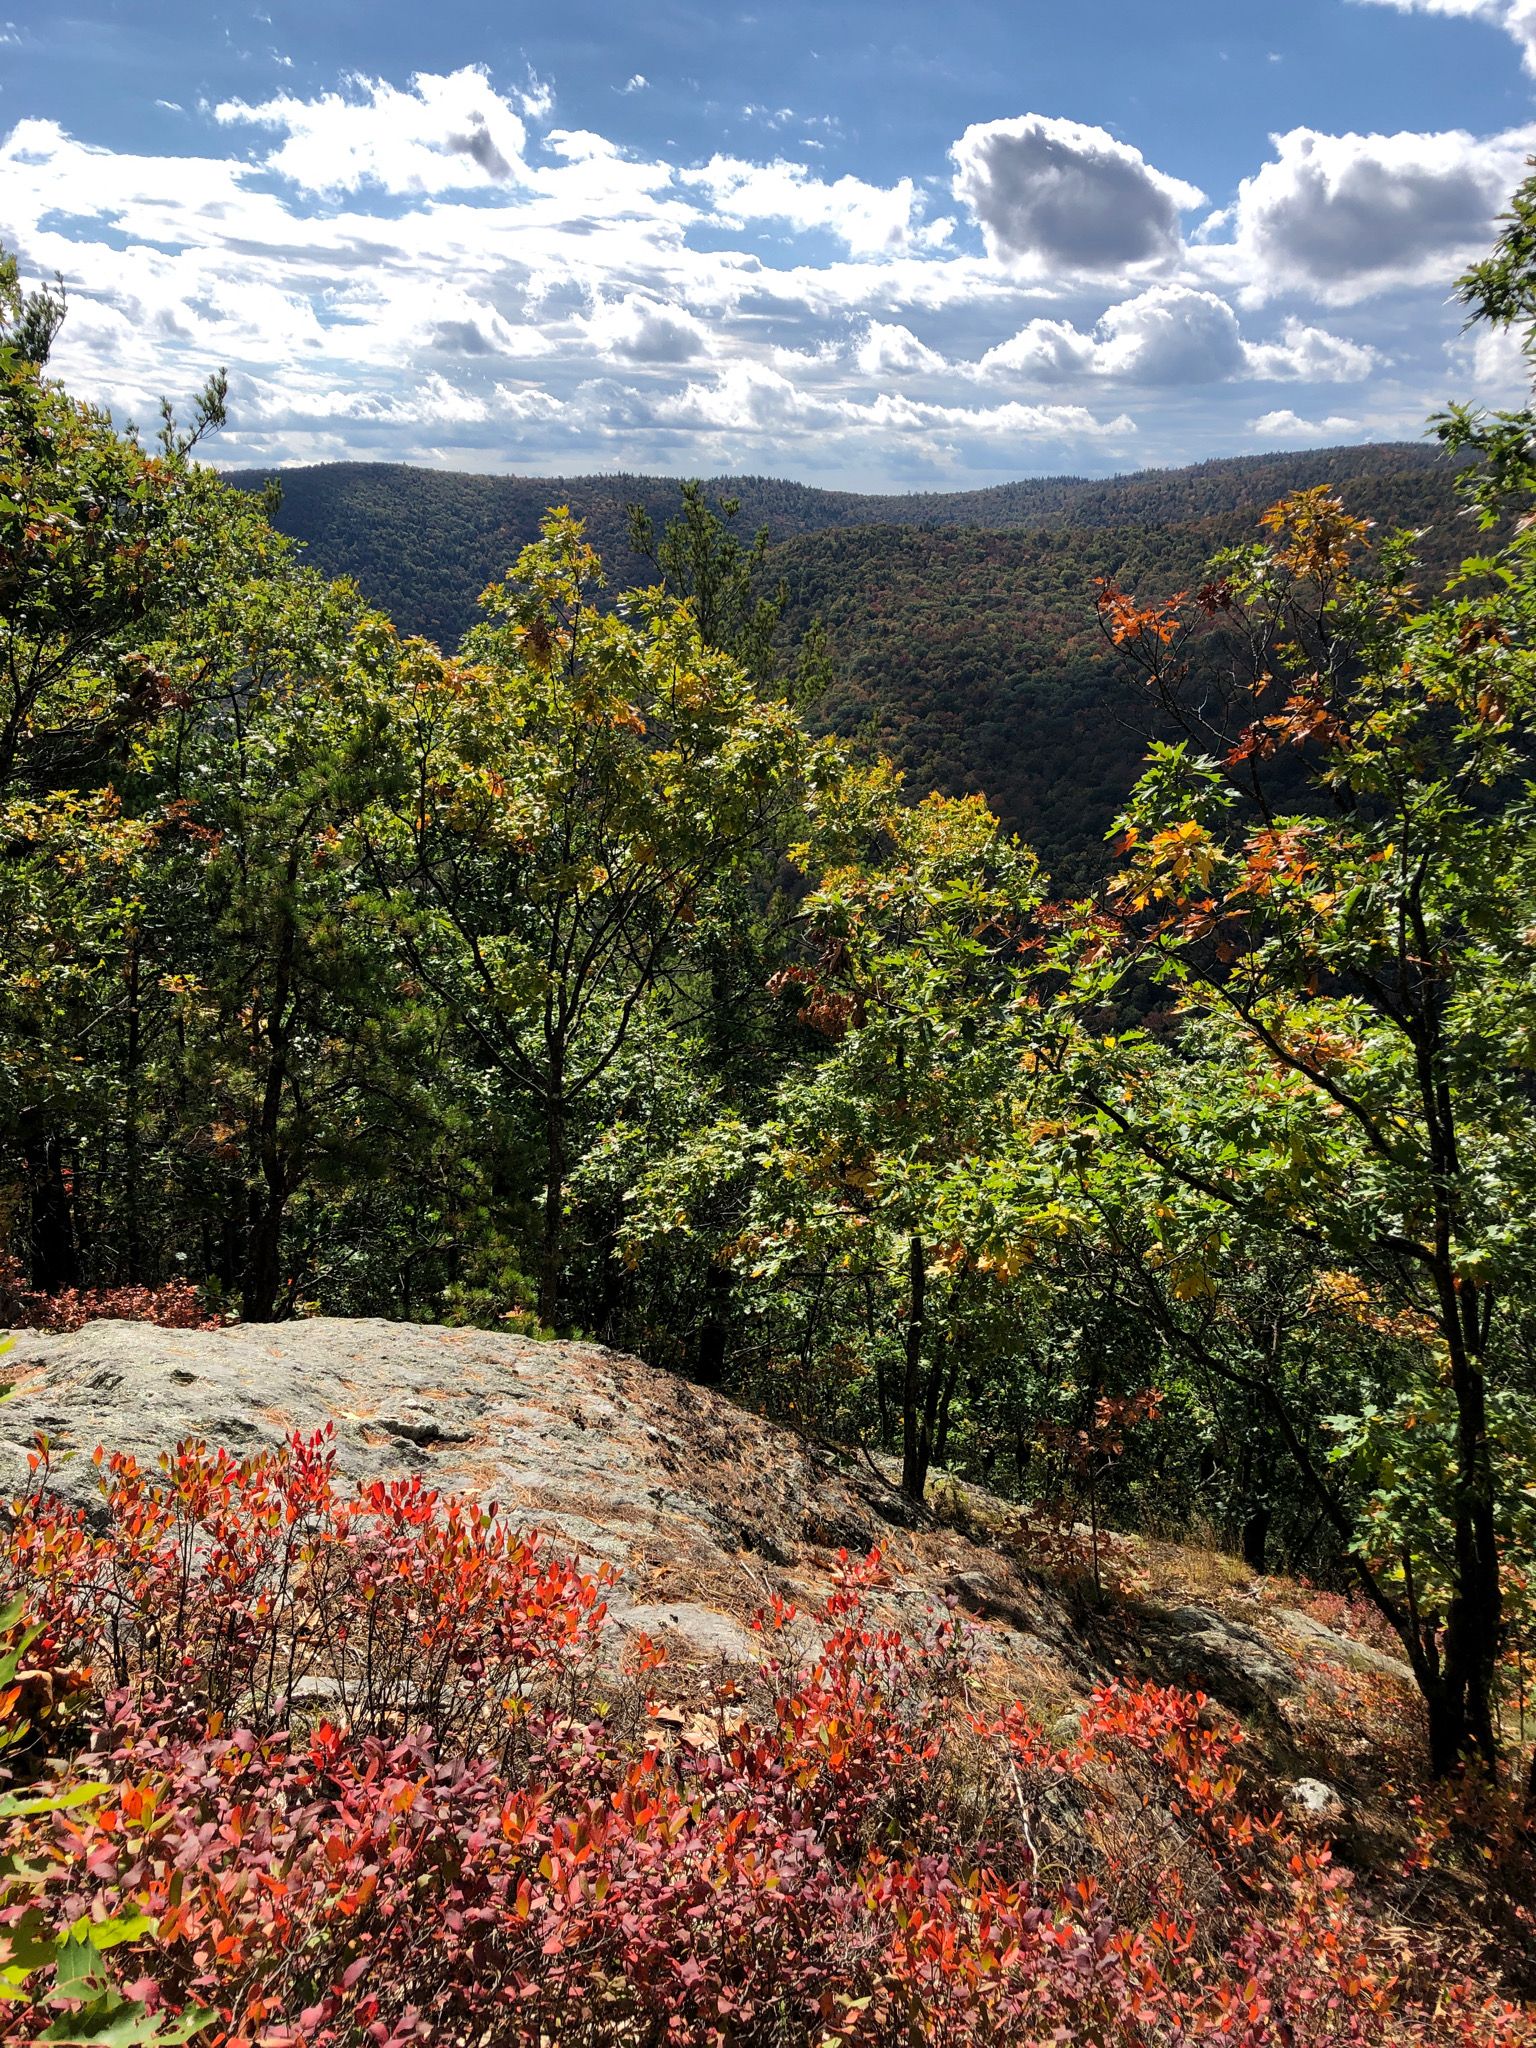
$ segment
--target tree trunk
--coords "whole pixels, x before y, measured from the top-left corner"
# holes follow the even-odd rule
[[[728,1345],[728,1312],[731,1290],[731,1276],[728,1269],[712,1261],[706,1272],[704,1283],[704,1307],[697,1354],[696,1377],[699,1383],[708,1387],[717,1387],[723,1377]]]
[[[127,1021],[122,1074],[124,1113],[124,1242],[123,1277],[131,1284],[143,1284],[149,1277],[145,1270],[141,1206],[141,1135],[139,1109],[140,1068],[142,1055],[141,978],[140,940],[136,931],[130,940],[127,968]]]
[[[241,1289],[241,1315],[245,1322],[268,1323],[277,1319],[281,1280],[281,1235],[289,1190],[288,1174],[281,1141],[281,1118],[294,1025],[290,1004],[297,936],[292,914],[284,914],[280,928],[273,991],[265,1026],[269,1055],[256,1133],[260,1186],[253,1190],[251,1222]],[[297,855],[289,862],[288,887],[293,888]]]
[[[564,1107],[557,1078],[552,1077],[552,1088],[546,1115],[546,1153],[544,1207],[537,1306],[540,1323],[553,1329],[558,1326],[562,1302],[563,1220],[564,1185],[566,1172]]]
[[[1244,1520],[1241,1532],[1241,1548],[1244,1561],[1255,1574],[1263,1576],[1267,1571],[1267,1546],[1272,1517],[1272,1509],[1268,1503],[1261,1502],[1254,1505]]]
[[[909,1286],[909,1313],[906,1330],[902,1398],[903,1446],[902,1492],[918,1505],[924,1502],[928,1463],[922,1407],[922,1360],[926,1327],[926,1257],[922,1239],[914,1233],[908,1245]]]
[[[1475,1753],[1493,1776],[1498,1770],[1498,1754],[1493,1715],[1493,1700],[1503,1625],[1501,1573],[1497,1545],[1492,1462],[1488,1434],[1486,1383],[1478,1350],[1480,1337],[1478,1289],[1458,1285],[1446,1267],[1440,1271],[1441,1324],[1446,1336],[1457,1412],[1457,1464],[1454,1515],[1456,1589],[1447,1609],[1443,1643],[1443,1687],[1447,1697],[1444,1735],[1448,1740],[1451,1720],[1459,1718],[1459,1756],[1448,1761],[1433,1761],[1437,1774]],[[1434,1746],[1434,1705],[1431,1701],[1432,1750]]]
[[[25,1137],[22,1145],[29,1209],[30,1287],[49,1295],[79,1285],[79,1259],[71,1201],[65,1173],[62,1140],[54,1133]]]
[[[277,1319],[279,1297],[282,1285],[281,1264],[281,1236],[284,1206],[267,1189],[253,1195],[251,1225],[241,1283],[241,1319],[248,1323],[270,1323]]]
[[[937,1404],[933,1454],[935,1462],[942,1468],[947,1467],[949,1431],[953,1400],[958,1383],[961,1363],[960,1346],[952,1340],[949,1349],[949,1362]]]
[[[252,1188],[249,1232],[241,1284],[241,1314],[244,1322],[267,1323],[276,1320],[281,1289],[281,1239],[287,1191],[280,1141],[280,1120],[285,1068],[281,1054],[275,1053],[267,1074],[257,1132],[261,1185]]]
[[[617,1250],[617,1226],[602,1231],[601,1292],[596,1311],[595,1328],[601,1342],[619,1349],[624,1348],[621,1324],[626,1300],[631,1291],[631,1279]]]
[[[1450,1776],[1465,1763],[1468,1745],[1468,1731],[1465,1692],[1442,1679],[1426,1687],[1421,1678],[1420,1683],[1426,1706],[1429,1761],[1432,1776],[1438,1779]]]

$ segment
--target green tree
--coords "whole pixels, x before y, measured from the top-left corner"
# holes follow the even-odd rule
[[[1440,439],[1453,454],[1474,458],[1466,479],[1485,528],[1493,528],[1522,513],[1536,495],[1536,409],[1529,405],[1495,412],[1464,404],[1452,405],[1435,423]],[[1536,176],[1528,177],[1516,191],[1493,252],[1461,277],[1457,291],[1468,312],[1468,325],[1518,333],[1527,365],[1536,368]]]
[[[883,1437],[894,1433],[902,1452],[902,1491],[918,1504],[961,1377],[990,1339],[1000,1272],[965,1239],[976,1192],[1013,1119],[1019,950],[1041,891],[1037,864],[975,798],[900,805],[893,779],[881,771],[859,793],[874,842],[860,858],[841,848],[826,861],[802,912],[813,959],[783,972],[777,985],[829,1047],[816,1065],[788,1074],[755,1126],[733,1113],[699,1131],[639,1189],[630,1228],[633,1246],[689,1235],[710,1216],[732,1219],[724,1251],[748,1288],[803,1296],[808,1330],[819,1325],[873,1382]],[[720,1189],[735,1186],[736,1202],[720,1204]]]
[[[35,1283],[47,1289],[75,1284],[85,1274],[140,1280],[147,1255],[139,1224],[148,1022],[157,994],[145,963],[144,898],[164,843],[156,781],[158,740],[197,721],[230,671],[227,613],[253,583],[291,573],[292,549],[269,529],[261,500],[230,491],[189,458],[199,438],[223,419],[224,380],[212,378],[184,431],[166,407],[159,448],[151,453],[97,409],[76,403],[45,371],[64,308],[61,292],[23,293],[13,259],[0,262],[0,826],[7,848],[0,982],[5,1027],[0,1056],[0,1142],[20,1173],[16,1234]]]
[[[191,916],[176,948],[188,1034],[184,1061],[206,1144],[241,1163],[241,1185],[225,1197],[238,1206],[239,1269],[231,1273],[245,1320],[264,1321],[288,1310],[312,1262],[289,1239],[294,1198],[313,1190],[317,1176],[347,1188],[376,1177],[432,1120],[413,1070],[432,1072],[433,1020],[401,990],[402,974],[381,924],[370,912],[359,821],[382,791],[401,786],[402,771],[391,726],[360,673],[396,645],[387,622],[361,611],[349,588],[303,575],[252,592],[219,703],[182,736],[169,798],[181,857],[196,866],[183,893]]]
[[[183,614],[196,606],[214,561],[227,562],[228,528],[262,524],[260,500],[239,507],[214,477],[188,460],[197,441],[224,419],[224,379],[215,376],[196,402],[190,428],[179,431],[168,408],[159,451],[150,452],[97,409],[76,402],[45,374],[48,352],[64,312],[61,294],[22,292],[13,259],[0,253],[0,794],[100,781],[123,758],[134,734],[150,725],[183,680],[153,652]]]
[[[694,479],[680,485],[680,510],[657,537],[650,513],[639,503],[629,509],[629,539],[632,550],[655,564],[667,595],[689,604],[704,644],[734,657],[758,685],[771,679],[775,665],[774,642],[788,592],[783,585],[770,595],[761,590],[761,580],[769,549],[769,528],[761,527],[747,544],[731,529],[740,512],[740,500],[730,496],[711,505],[702,483]]]
[[[1123,866],[1111,889],[1118,931],[1097,920],[1079,934],[1078,1003],[1104,1005],[1128,963],[1174,993],[1182,1026],[1171,1061],[1136,1032],[1121,1035],[1114,1056],[1080,1037],[1075,1078],[1105,1140],[1130,1150],[1151,1182],[1175,1301],[1230,1287],[1230,1260],[1283,1244],[1397,1339],[1372,1428],[1351,1438],[1399,1460],[1405,1438],[1379,1426],[1389,1409],[1406,1431],[1430,1412],[1423,1389],[1444,1384],[1442,1492],[1431,1513],[1393,1517],[1384,1492],[1354,1521],[1286,1398],[1284,1372],[1254,1343],[1245,1372],[1276,1418],[1303,1475],[1352,1547],[1363,1584],[1401,1637],[1427,1704],[1432,1763],[1443,1772],[1470,1751],[1496,1766],[1493,1706],[1506,1622],[1501,1547],[1514,1526],[1508,1490],[1517,1475],[1498,1432],[1512,1390],[1530,1391],[1514,1304],[1529,1284],[1536,1147],[1536,991],[1529,908],[1536,881],[1536,820],[1527,773],[1536,736],[1536,552],[1525,532],[1498,557],[1469,567],[1445,597],[1414,609],[1399,575],[1369,578],[1357,566],[1366,538],[1336,505],[1310,493],[1275,510],[1267,544],[1226,561],[1198,610],[1262,652],[1261,712],[1220,761],[1159,747],[1123,821]],[[1144,675],[1159,678],[1193,607],[1139,607],[1112,595],[1113,629]],[[1239,804],[1255,764],[1290,759],[1309,769],[1314,795],[1308,809]]]
[[[568,512],[556,511],[505,581],[485,593],[486,622],[468,636],[459,661],[443,664],[421,648],[411,664],[383,672],[379,707],[397,721],[409,776],[398,797],[369,814],[370,858],[402,948],[417,978],[455,1022],[471,1059],[500,1086],[504,1103],[531,1105],[542,1151],[538,1315],[551,1325],[563,1316],[566,1182],[585,1141],[584,1118],[646,1005],[682,973],[696,928],[723,887],[773,845],[810,784],[837,771],[835,748],[810,741],[786,706],[760,698],[738,663],[703,643],[690,608],[659,593],[640,593],[607,610],[593,603],[601,568]]]

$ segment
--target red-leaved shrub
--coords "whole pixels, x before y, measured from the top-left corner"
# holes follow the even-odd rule
[[[0,1982],[12,1986],[7,2040],[80,2039],[81,1986],[34,1960],[73,1929],[139,2028],[283,2048],[373,2043],[831,2048],[831,2043],[1096,2044],[1096,2048],[1532,2047],[1532,2015],[1456,1979],[1426,1940],[1377,1929],[1327,1854],[1247,1803],[1231,1740],[1209,1728],[1199,1698],[1150,1686],[1101,1689],[1069,1748],[1054,1745],[1022,1711],[972,1711],[963,1628],[947,1613],[918,1639],[884,1623],[886,1570],[879,1556],[846,1564],[804,1656],[791,1651],[799,1624],[782,1602],[763,1615],[762,1687],[726,1685],[679,1738],[627,1713],[605,1630],[605,1586],[486,1510],[407,1483],[343,1490],[323,1436],[244,1463],[188,1443],[151,1476],[126,1457],[100,1459],[102,1512],[89,1518],[49,1493],[46,1457],[5,1533],[4,1575],[39,1629],[0,1716],[38,1715],[38,1730],[9,1753],[27,1794],[0,1823]]]
[[[0,1253],[0,1327],[31,1328],[54,1332],[74,1332],[93,1320],[120,1320],[146,1322],[167,1328],[210,1330],[222,1327],[222,1318],[208,1312],[201,1290],[186,1281],[173,1281],[157,1286],[128,1285],[97,1289],[68,1288],[51,1294],[27,1287],[24,1270],[14,1255]]]

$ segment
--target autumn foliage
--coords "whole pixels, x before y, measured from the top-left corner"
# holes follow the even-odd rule
[[[184,1281],[170,1281],[158,1286],[134,1285],[83,1289],[72,1287],[50,1293],[28,1287],[20,1261],[10,1254],[0,1254],[0,1325],[63,1332],[77,1331],[91,1320],[121,1320],[147,1322],[160,1327],[205,1330],[220,1327],[222,1318],[209,1312],[202,1290]]]
[[[489,1511],[407,1482],[343,1488],[324,1436],[244,1463],[188,1443],[151,1475],[126,1456],[99,1457],[101,1513],[87,1516],[49,1492],[46,1453],[6,1535],[5,1578],[30,1605],[30,1667],[0,1697],[13,1783],[0,1878],[0,1979],[13,2041],[93,2039],[86,2016],[118,2000],[118,2038],[281,2044],[831,2043],[1440,2044],[1513,2048],[1536,2039],[1530,2016],[1454,1976],[1443,1956],[1378,1927],[1320,1843],[1294,1834],[1250,1799],[1234,1750],[1199,1698],[1150,1686],[1101,1688],[1069,1745],[1054,1743],[1020,1707],[983,1707],[964,1627],[946,1612],[915,1636],[890,1625],[893,1589],[880,1554],[844,1565],[814,1625],[779,1600],[761,1616],[761,1676],[718,1686],[693,1718],[652,1711],[671,1673],[644,1639],[621,1660],[606,1612],[610,1587]],[[76,1964],[36,1967],[63,1939]]]

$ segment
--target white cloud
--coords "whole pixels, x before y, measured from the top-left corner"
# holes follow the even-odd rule
[[[415,309],[419,317],[411,338],[425,346],[468,357],[507,357],[523,359],[551,354],[556,344],[542,328],[526,321],[508,319],[493,302],[453,282],[433,280],[419,294]]]
[[[1481,325],[1455,338],[1447,349],[1456,383],[1481,404],[1512,409],[1531,402],[1534,366],[1525,351],[1521,331]]]
[[[681,183],[705,189],[721,221],[737,226],[760,221],[782,222],[797,233],[821,228],[837,236],[854,255],[873,256],[940,245],[952,231],[952,222],[942,219],[924,227],[917,218],[922,202],[914,181],[905,177],[891,187],[876,186],[849,174],[829,183],[813,175],[806,166],[781,159],[765,166],[716,154],[704,167],[679,173]]]
[[[866,406],[849,405],[847,414],[867,425],[896,429],[918,427],[953,431],[963,429],[993,438],[1125,441],[1137,433],[1137,422],[1123,411],[1108,419],[1080,405],[1037,405],[1010,401],[992,408],[917,401],[883,394]]]
[[[679,392],[657,401],[654,415],[665,424],[690,428],[794,432],[832,424],[839,418],[836,404],[809,393],[780,372],[766,365],[742,361],[727,365],[710,383],[690,382]]]
[[[635,72],[619,90],[626,96],[641,92],[648,88],[649,82],[644,74]]]
[[[985,379],[1016,377],[1043,384],[1091,376],[1143,386],[1203,385],[1241,378],[1335,381],[1367,375],[1379,358],[1373,349],[1292,320],[1286,324],[1280,342],[1255,344],[1244,339],[1233,307],[1214,293],[1181,285],[1156,285],[1107,309],[1090,333],[1062,321],[1036,318],[1007,341],[987,351],[974,368]]]
[[[40,119],[0,132],[0,219],[31,275],[65,272],[73,307],[55,360],[71,386],[131,417],[153,420],[160,390],[189,391],[222,362],[233,372],[233,425],[213,451],[226,462],[319,459],[349,453],[516,468],[783,469],[835,483],[975,481],[1044,466],[1187,460],[1252,443],[1255,379],[1288,380],[1297,399],[1270,436],[1335,439],[1350,429],[1310,387],[1392,370],[1389,395],[1359,400],[1370,430],[1412,431],[1445,389],[1501,390],[1491,350],[1471,338],[1451,360],[1443,275],[1415,301],[1335,322],[1314,312],[1319,287],[1294,259],[1273,317],[1248,335],[1261,244],[1280,294],[1279,229],[1255,200],[1225,243],[1180,243],[1178,214],[1196,195],[1102,132],[1033,118],[974,129],[955,148],[954,185],[981,228],[933,217],[935,178],[818,178],[805,163],[729,156],[682,169],[592,130],[543,127],[554,100],[545,85],[504,88],[473,67],[403,85],[353,79],[335,93],[151,115],[172,142],[163,155],[95,147]],[[1200,389],[1198,407],[1158,396]],[[1512,152],[1517,137],[1465,146]]]
[[[656,416],[671,424],[695,428],[808,433],[861,428],[890,434],[961,430],[982,435],[1061,439],[1122,439],[1136,432],[1135,422],[1123,413],[1108,420],[1079,405],[1030,405],[1012,401],[993,407],[963,406],[882,392],[868,401],[813,392],[766,365],[739,363],[724,367],[711,383],[689,383],[682,392],[657,404]]]
[[[530,71],[527,86],[516,95],[518,105],[525,119],[536,122],[546,120],[553,109],[555,102],[554,88],[548,81],[542,80]]]
[[[1484,22],[1505,31],[1520,46],[1526,70],[1536,74],[1536,0],[1368,0],[1368,4],[1385,4],[1404,12],[1417,12]]]
[[[1205,223],[1202,258],[1216,273],[1229,275],[1252,301],[1297,291],[1343,304],[1391,287],[1448,282],[1464,264],[1487,246],[1498,214],[1536,141],[1535,125],[1480,139],[1465,132],[1330,135],[1302,127],[1271,138],[1276,155],[1242,183],[1234,206]]]
[[[455,385],[439,373],[430,371],[407,403],[413,407],[412,417],[417,423],[448,424],[484,421],[489,409],[483,398]]]
[[[976,366],[977,374],[984,377],[1015,375],[1029,382],[1052,383],[1091,373],[1094,366],[1095,346],[1092,335],[1083,333],[1068,322],[1035,317],[1008,340],[987,350]]]
[[[1368,377],[1383,361],[1379,350],[1293,318],[1286,321],[1279,343],[1245,343],[1250,375],[1261,378],[1288,379],[1309,382],[1350,382]]]
[[[513,182],[519,177],[526,143],[525,122],[478,67],[467,66],[447,75],[417,74],[406,92],[381,79],[353,78],[351,98],[332,92],[310,101],[289,93],[255,105],[237,100],[222,101],[213,111],[219,123],[281,130],[285,139],[266,158],[267,167],[310,193],[337,194],[373,184],[392,194],[431,193]]]
[[[490,415],[486,399],[460,388],[437,372],[429,372],[420,382],[395,395],[383,396],[352,388],[316,388],[306,394],[304,413],[311,419],[349,419],[367,423],[397,425],[462,425],[482,422]],[[249,404],[259,418],[284,417],[289,407],[289,395],[279,386],[263,383],[254,387]]]
[[[1266,413],[1251,422],[1251,430],[1254,435],[1273,441],[1304,441],[1323,442],[1334,441],[1358,432],[1359,422],[1347,416],[1331,415],[1319,421],[1310,421],[1298,416],[1292,409],[1282,409]]]
[[[503,417],[521,423],[554,421],[563,417],[568,409],[565,403],[552,394],[537,388],[519,388],[499,383],[494,387],[495,409]]]
[[[922,372],[941,372],[948,367],[943,356],[925,344],[904,324],[871,320],[854,355],[859,371],[869,377]]]
[[[1120,376],[1139,383],[1176,385],[1215,382],[1241,373],[1248,366],[1236,315],[1225,301],[1212,294],[1183,287],[1159,285],[1108,309],[1096,329],[1094,368],[1099,375]]]
[[[1026,275],[1049,275],[1057,271],[1102,274],[1169,260],[1179,252],[1179,214],[1202,203],[1200,189],[1149,166],[1139,151],[1097,127],[1036,114],[972,125],[950,150],[955,167],[951,190],[977,220],[992,258]]]
[[[679,364],[709,353],[709,334],[689,310],[644,293],[630,292],[617,299],[602,299],[581,324],[589,344],[602,356],[635,363]]]

